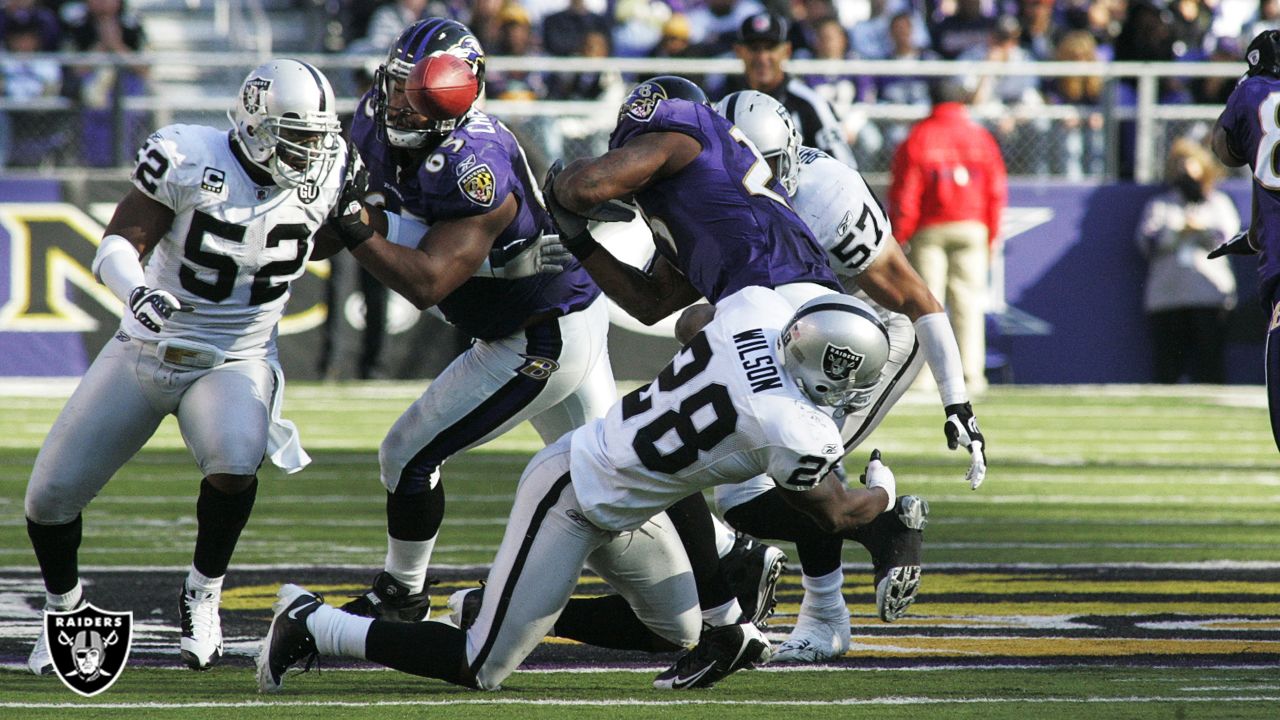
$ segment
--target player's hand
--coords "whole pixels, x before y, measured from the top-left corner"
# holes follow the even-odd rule
[[[142,325],[153,332],[159,332],[167,320],[171,317],[174,312],[188,312],[194,310],[193,306],[183,303],[176,297],[167,291],[154,289],[143,286],[138,286],[131,291],[128,304],[131,312]]]
[[[961,446],[969,450],[971,457],[971,463],[965,478],[975,491],[984,481],[986,471],[985,438],[979,429],[978,423],[970,403],[966,402],[945,406],[946,419],[944,427],[948,448],[954,450]]]
[[[562,241],[568,241],[570,248],[576,239],[588,235],[588,218],[564,207],[556,197],[554,187],[557,178],[564,168],[563,160],[557,159],[548,169],[542,187],[542,191],[547,208],[559,230]]]
[[[1226,255],[1254,255],[1260,251],[1253,246],[1252,242],[1249,236],[1249,229],[1246,228],[1208,253],[1208,259],[1214,259]]]
[[[343,171],[343,183],[337,202],[331,211],[329,222],[349,250],[354,249],[374,234],[374,230],[362,218],[363,202],[368,193],[369,176],[359,152],[354,145],[347,143],[347,161]]]
[[[493,270],[494,277],[508,280],[528,277],[540,274],[556,274],[564,270],[574,257],[565,249],[557,234],[544,234],[515,256],[510,258],[500,267]]]
[[[860,476],[859,481],[869,489],[879,487],[887,492],[889,501],[887,510],[894,506],[896,495],[896,479],[891,469],[883,463],[881,454],[878,449],[873,449],[870,455],[869,460],[864,472]]]

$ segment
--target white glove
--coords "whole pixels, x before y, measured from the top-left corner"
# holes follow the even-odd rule
[[[509,280],[528,277],[540,274],[555,274],[563,271],[573,257],[560,242],[560,237],[556,234],[544,234],[517,255],[507,260],[503,266],[492,270],[494,278]]]
[[[131,291],[128,304],[130,310],[137,320],[145,327],[153,332],[159,332],[167,320],[171,317],[174,312],[188,312],[194,310],[193,306],[183,303],[168,291],[153,289],[143,286],[138,286]]]
[[[947,405],[944,411],[947,416],[944,426],[944,430],[949,449],[953,450],[962,446],[968,449],[971,455],[971,463],[965,477],[970,484],[972,490],[976,490],[984,481],[986,472],[985,437],[979,429],[977,420],[969,402]]]
[[[858,479],[869,489],[878,487],[886,491],[888,495],[888,505],[886,510],[893,508],[896,500],[896,479],[891,469],[881,461],[881,452],[877,449],[873,449],[865,471]]]

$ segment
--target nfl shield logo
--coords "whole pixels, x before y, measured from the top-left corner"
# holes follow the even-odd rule
[[[132,612],[110,612],[88,604],[69,612],[46,611],[44,629],[56,674],[68,688],[85,697],[91,697],[108,689],[118,678],[127,661],[131,646]]]
[[[864,355],[853,352],[850,348],[828,344],[823,352],[822,367],[825,375],[834,381],[845,380],[860,367],[865,357]]]

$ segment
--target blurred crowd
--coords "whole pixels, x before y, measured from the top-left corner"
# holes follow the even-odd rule
[[[405,26],[425,16],[449,16],[470,25],[490,55],[584,57],[734,57],[744,20],[765,11],[785,20],[784,58],[988,60],[1021,65],[1047,60],[1240,61],[1243,47],[1259,31],[1280,26],[1280,0],[691,0],[294,0],[296,6],[315,13],[323,30],[304,51],[363,54],[376,61]],[[57,95],[69,98],[88,111],[108,109],[114,95],[146,92],[146,69],[61,68],[47,60],[30,60],[20,54],[32,50],[138,51],[146,44],[142,26],[123,0],[1,0],[0,31],[6,51],[0,58],[0,90],[9,102]],[[991,126],[1003,148],[1032,143],[1043,151],[1012,154],[1011,173],[1096,178],[1104,173],[1104,83],[1100,77],[964,77],[970,104],[989,108],[981,117],[1001,117]],[[928,106],[927,78],[899,76],[867,77],[835,74],[799,77],[829,103],[839,119],[844,138],[857,156],[888,158],[910,124],[869,121],[861,109],[871,103]],[[486,92],[491,99],[607,99],[627,81],[604,66],[585,63],[581,73],[492,72]],[[77,133],[112,132],[121,121],[87,114],[77,127],[59,128],[44,122],[0,123],[0,164],[23,165],[62,147]],[[1234,86],[1232,78],[1168,79],[1159,86],[1159,102],[1221,104]],[[112,165],[111,143],[76,142],[79,163]],[[1080,112],[1067,120],[1036,119],[1036,107],[1068,104]],[[738,77],[698,77],[714,100],[732,88]],[[1133,83],[1119,83],[1112,102],[1122,106],[1137,103]],[[1119,176],[1131,167],[1131,143],[1122,128]],[[595,128],[569,128],[567,135],[589,137]]]

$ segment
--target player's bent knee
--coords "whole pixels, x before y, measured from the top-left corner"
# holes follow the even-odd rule
[[[238,495],[249,489],[257,479],[256,474],[241,474],[215,473],[207,476],[207,480],[216,490],[229,495]]]

